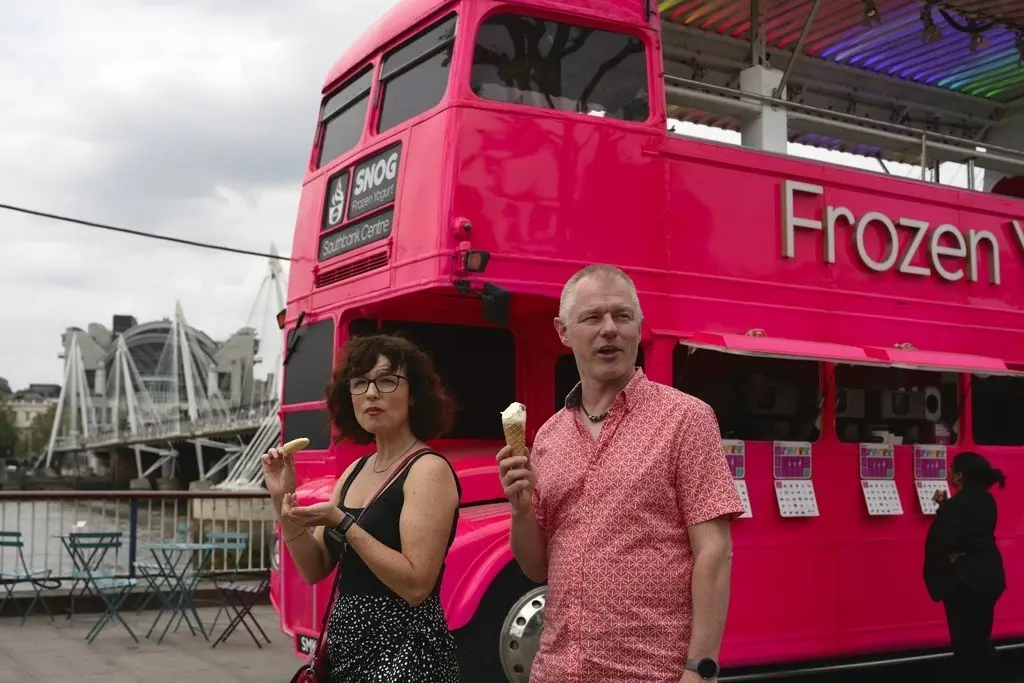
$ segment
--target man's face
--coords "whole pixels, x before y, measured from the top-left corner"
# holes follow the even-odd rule
[[[572,349],[581,376],[600,382],[612,382],[629,375],[635,366],[641,334],[641,319],[632,298],[629,286],[619,278],[587,277],[577,283],[573,300],[566,321],[555,320],[555,327],[563,344]]]

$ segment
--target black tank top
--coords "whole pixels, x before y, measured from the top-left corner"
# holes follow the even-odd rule
[[[396,551],[401,552],[400,517],[404,501],[404,485],[410,469],[423,455],[436,455],[444,459],[451,469],[451,464],[441,455],[432,451],[427,451],[413,458],[363,514],[358,523],[361,528],[383,544]],[[355,550],[346,545],[341,560],[341,578],[338,590],[342,593],[397,597],[395,593],[380,581]],[[359,460],[345,482],[341,491],[339,507],[344,511],[357,517],[363,512],[363,508],[351,508],[344,505],[345,498],[352,483],[365,465],[370,456],[365,456]],[[342,550],[342,544],[332,538],[330,534],[325,534],[324,538],[327,549],[336,562]],[[459,513],[456,507],[445,551],[450,548],[455,536]],[[445,567],[443,562],[432,592],[439,591]],[[461,500],[461,487],[456,475],[455,482]]]

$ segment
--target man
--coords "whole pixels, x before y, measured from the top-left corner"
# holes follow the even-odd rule
[[[608,265],[590,265],[577,273],[565,284],[555,325],[562,342],[573,350],[581,380],[565,400],[565,406],[541,427],[529,456],[514,456],[506,446],[497,456],[504,489],[513,507],[511,545],[517,561],[531,580],[548,582],[544,631],[531,674],[531,683],[693,683],[718,680],[717,660],[727,611],[731,562],[730,521],[744,511],[722,449],[717,419],[708,405],[671,387],[651,382],[635,364],[641,333],[642,315],[635,287],[626,273]]]

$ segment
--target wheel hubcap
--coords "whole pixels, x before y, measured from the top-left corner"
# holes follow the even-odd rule
[[[530,590],[514,603],[504,621],[501,632],[499,656],[504,673],[510,683],[527,683],[533,660],[539,648],[541,634],[543,627],[546,585]]]

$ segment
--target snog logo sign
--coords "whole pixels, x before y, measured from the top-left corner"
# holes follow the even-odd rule
[[[353,181],[349,201],[348,218],[352,219],[366,214],[395,201],[402,143],[398,143],[367,159],[357,165],[353,172]]]

